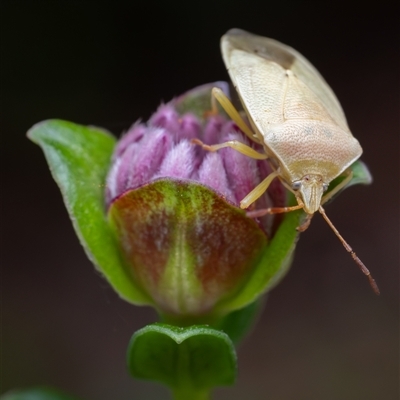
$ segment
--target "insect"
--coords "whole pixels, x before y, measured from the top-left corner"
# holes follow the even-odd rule
[[[352,178],[350,166],[362,155],[362,148],[350,131],[340,104],[332,90],[312,64],[294,49],[275,40],[257,35],[238,29],[231,29],[221,38],[221,48],[224,62],[237,92],[251,127],[250,128],[220,88],[212,88],[213,108],[216,112],[215,98],[231,118],[250,140],[262,145],[264,153],[259,152],[239,141],[231,141],[214,145],[206,145],[196,138],[194,142],[209,151],[216,151],[225,147],[230,147],[247,156],[257,159],[268,159],[273,171],[240,202],[240,207],[245,210],[265,192],[273,179],[278,178],[286,188],[294,194],[297,200],[296,206],[249,211],[248,216],[254,217],[303,209],[307,215],[305,221],[297,230],[302,231],[307,229],[315,212],[319,211],[361,270],[368,278],[372,289],[379,295],[378,286],[366,267],[343,238],[327,216],[322,205],[345,186]],[[344,180],[331,191],[327,192],[330,181],[341,175],[345,176]]]

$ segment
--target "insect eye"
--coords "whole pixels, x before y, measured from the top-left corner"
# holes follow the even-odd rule
[[[325,193],[328,189],[329,185],[325,183],[323,185],[323,190]]]
[[[301,186],[301,181],[296,181],[292,183],[292,189],[295,190],[299,190]]]

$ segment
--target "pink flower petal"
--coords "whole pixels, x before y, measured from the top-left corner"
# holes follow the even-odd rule
[[[182,139],[186,139],[190,140],[194,138],[198,138],[200,136],[201,126],[200,122],[196,116],[192,114],[188,113],[183,116],[180,120],[180,126],[178,134],[180,140]]]
[[[149,122],[149,126],[165,128],[172,133],[177,133],[180,128],[179,120],[179,116],[175,109],[171,106],[167,104],[168,105],[161,105],[158,109],[156,113],[150,118]]]
[[[195,155],[194,147],[188,140],[183,140],[180,142],[170,150],[164,159],[158,172],[155,177],[171,177],[185,179],[191,178],[192,175],[197,163]]]
[[[238,203],[233,195],[232,191],[230,190],[228,181],[222,159],[220,154],[216,153],[208,153],[204,159],[201,165],[199,170],[198,177],[199,181],[215,190],[224,196],[230,201],[238,205]]]
[[[113,156],[113,160],[114,160],[121,156],[125,151],[130,144],[140,141],[148,128],[144,124],[136,123],[127,131],[127,133],[121,137],[116,146]]]
[[[230,187],[234,194],[236,201],[239,202],[253,189],[257,186],[260,181],[256,160],[242,154],[230,148],[226,148],[221,150],[222,157]],[[239,133],[232,133],[224,137],[224,141],[237,140],[247,145],[249,145],[248,141]]]
[[[165,129],[153,128],[148,131],[140,143],[140,147],[136,152],[132,159],[130,170],[130,176],[128,182],[128,188],[134,188],[144,184],[150,180],[158,171],[164,158],[171,148],[172,148],[173,142],[171,137]],[[130,159],[125,161],[129,163]]]
[[[220,143],[223,137],[222,134],[222,128],[227,120],[220,115],[216,115],[208,118],[207,122],[204,128],[203,138],[203,142],[210,145]]]

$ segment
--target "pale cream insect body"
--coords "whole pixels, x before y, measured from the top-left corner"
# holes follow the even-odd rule
[[[272,213],[285,212],[303,208],[307,215],[306,222],[298,229],[302,231],[307,228],[313,215],[317,210],[321,213],[361,269],[368,277],[375,292],[379,294],[379,289],[365,266],[341,236],[326,215],[322,205],[349,182],[351,175],[350,166],[362,155],[362,149],[359,143],[350,132],[344,113],[334,93],[316,69],[297,51],[275,40],[259,36],[237,29],[232,29],[221,38],[221,48],[224,61],[252,128],[248,127],[224,93],[218,88],[213,88],[213,96],[217,99],[228,114],[249,138],[263,146],[265,154],[260,153],[238,141],[231,141],[216,145],[208,146],[196,141],[208,150],[215,151],[224,147],[230,147],[244,154],[257,159],[268,159],[274,171],[240,202],[241,208],[247,208],[263,194],[273,179],[278,177],[287,188],[294,193],[298,202],[298,206],[249,211],[248,215],[254,217]],[[324,196],[330,182],[341,174],[346,174],[346,179]]]

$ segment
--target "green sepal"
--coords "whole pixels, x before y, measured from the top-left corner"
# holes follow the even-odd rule
[[[146,326],[135,333],[132,337],[128,348],[127,357],[128,368],[132,376],[136,378],[157,381],[169,387],[174,393],[176,399],[205,399],[212,388],[219,386],[230,385],[234,383],[237,371],[235,349],[228,335],[204,325],[192,326],[184,328],[157,323]]]
[[[158,310],[164,314],[169,314],[165,322],[169,322],[176,316],[178,325],[187,325],[210,323],[214,305],[222,299],[229,298],[246,282],[248,276],[258,265],[259,255],[267,245],[267,238],[255,221],[246,217],[245,213],[208,188],[194,181],[162,178],[139,188],[126,192],[112,203],[108,212],[109,223],[118,239],[134,277],[156,300]]]
[[[28,137],[42,148],[50,168],[51,172],[61,191],[67,209],[77,235],[88,257],[104,275],[119,295],[126,300],[136,304],[152,304],[151,300],[138,288],[126,270],[118,245],[106,219],[104,196],[106,175],[110,166],[112,152],[116,141],[113,136],[101,128],[81,126],[70,122],[59,120],[48,120],[35,125],[28,131]]]
[[[215,322],[212,326],[217,329],[226,333],[235,344],[238,344],[249,332],[255,324],[265,304],[267,295],[258,299],[254,302],[240,309],[233,311]]]
[[[180,96],[172,100],[169,104],[176,108],[176,109],[180,115],[187,113],[192,113],[202,121],[206,122],[206,115],[211,112],[213,108],[211,90],[215,87],[221,89],[229,98],[229,83],[222,81],[218,81],[212,83],[204,84],[186,92]],[[229,118],[219,103],[216,100],[215,104],[218,110],[218,115],[224,116],[225,118]]]
[[[344,190],[354,185],[360,184],[367,185],[371,184],[373,180],[372,176],[365,163],[360,160],[356,160],[349,168],[352,173],[352,178],[339,192],[334,195],[330,201],[336,197],[340,193]],[[346,178],[346,174],[342,174],[333,180],[330,184],[326,193],[328,193],[332,190],[338,185]]]
[[[301,219],[303,216],[303,211],[293,211],[295,212],[286,213],[275,234],[269,242],[262,252],[256,268],[238,293],[233,297],[226,301],[224,301],[217,305],[215,313],[221,312],[223,315],[235,310],[240,309],[254,302],[263,294],[267,292],[277,285],[286,274],[290,267],[298,237],[298,233],[296,229],[301,223]],[[289,204],[294,204],[292,200]]]

